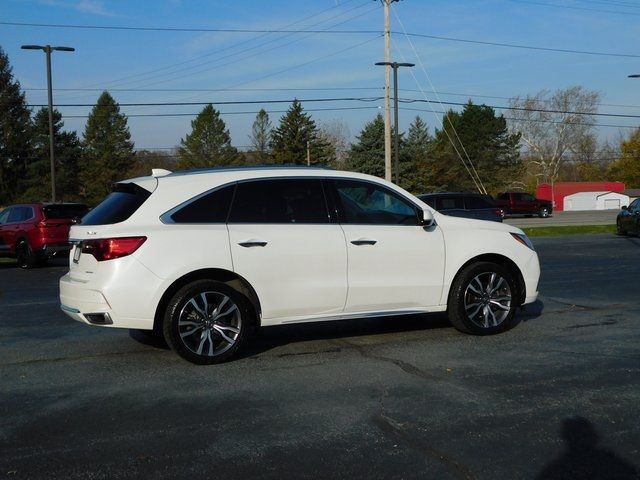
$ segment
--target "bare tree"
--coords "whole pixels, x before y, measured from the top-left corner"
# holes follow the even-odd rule
[[[527,150],[522,156],[529,172],[542,182],[553,182],[557,178],[563,163],[571,154],[584,154],[585,149],[595,151],[594,145],[593,126],[600,98],[600,92],[586,90],[579,85],[551,93],[547,90],[543,90],[532,96],[516,97],[510,101],[510,106],[515,109],[510,114],[513,118],[510,128],[522,134],[522,141]]]
[[[335,152],[335,159],[336,167],[341,168],[348,153],[350,144],[349,143],[350,131],[347,125],[343,120],[336,119],[335,119],[322,123],[319,128],[318,136],[321,138],[331,146]]]
[[[263,109],[261,109],[256,116],[255,120],[252,127],[252,131],[249,137],[251,144],[253,150],[258,157],[258,162],[264,162],[269,157],[270,151],[269,143],[270,141],[272,125],[267,112]]]

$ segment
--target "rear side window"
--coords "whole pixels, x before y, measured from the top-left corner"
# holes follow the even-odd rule
[[[329,223],[329,216],[320,179],[281,179],[244,182],[237,185],[228,223],[274,223],[279,224],[302,223],[310,224]]]
[[[178,210],[170,216],[171,220],[176,223],[225,223],[227,219],[230,206],[236,186],[236,184],[213,191],[198,198]]]
[[[449,197],[438,197],[436,200],[436,210],[441,211],[451,210],[456,209],[464,209],[463,198],[458,196],[453,196]]]
[[[43,212],[46,219],[80,219],[88,212],[88,208],[86,205],[78,204],[70,205],[58,204],[56,205],[48,205],[43,207]]]
[[[151,193],[145,189],[132,183],[126,184],[116,184],[112,193],[108,196],[96,207],[83,217],[81,223],[84,225],[104,225],[122,222],[129,218],[149,197]]]
[[[488,200],[478,196],[469,196],[465,198],[466,209],[489,209],[495,206]]]

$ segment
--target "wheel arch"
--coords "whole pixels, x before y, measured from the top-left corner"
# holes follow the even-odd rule
[[[248,281],[236,273],[225,269],[209,268],[193,271],[186,274],[174,281],[165,291],[162,295],[156,307],[154,318],[154,330],[158,330],[162,328],[162,323],[164,312],[170,300],[177,291],[184,286],[194,281],[201,280],[212,280],[221,282],[226,284],[246,297],[253,309],[256,326],[260,326],[261,306],[257,293]]]
[[[448,306],[451,293],[451,287],[465,268],[472,264],[482,262],[489,262],[498,264],[509,270],[514,276],[516,280],[517,294],[517,305],[522,305],[526,297],[526,287],[523,275],[520,269],[514,261],[504,255],[492,253],[487,253],[485,254],[478,255],[468,260],[462,265],[458,269],[451,282],[447,296],[447,304]]]

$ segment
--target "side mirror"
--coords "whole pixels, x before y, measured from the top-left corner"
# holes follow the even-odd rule
[[[421,226],[428,227],[432,226],[434,224],[434,220],[433,213],[429,210],[423,210],[421,216],[421,220],[420,222]]]
[[[620,208],[623,210],[628,210],[628,206],[624,205]]]

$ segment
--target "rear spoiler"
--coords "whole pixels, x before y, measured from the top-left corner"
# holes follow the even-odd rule
[[[117,182],[114,186],[114,190],[118,190],[122,191],[126,189],[126,185],[134,184],[138,186],[151,193],[157,188],[158,182],[158,177],[163,177],[172,173],[171,171],[164,169],[152,169],[151,176],[139,177],[131,179],[124,180]]]

